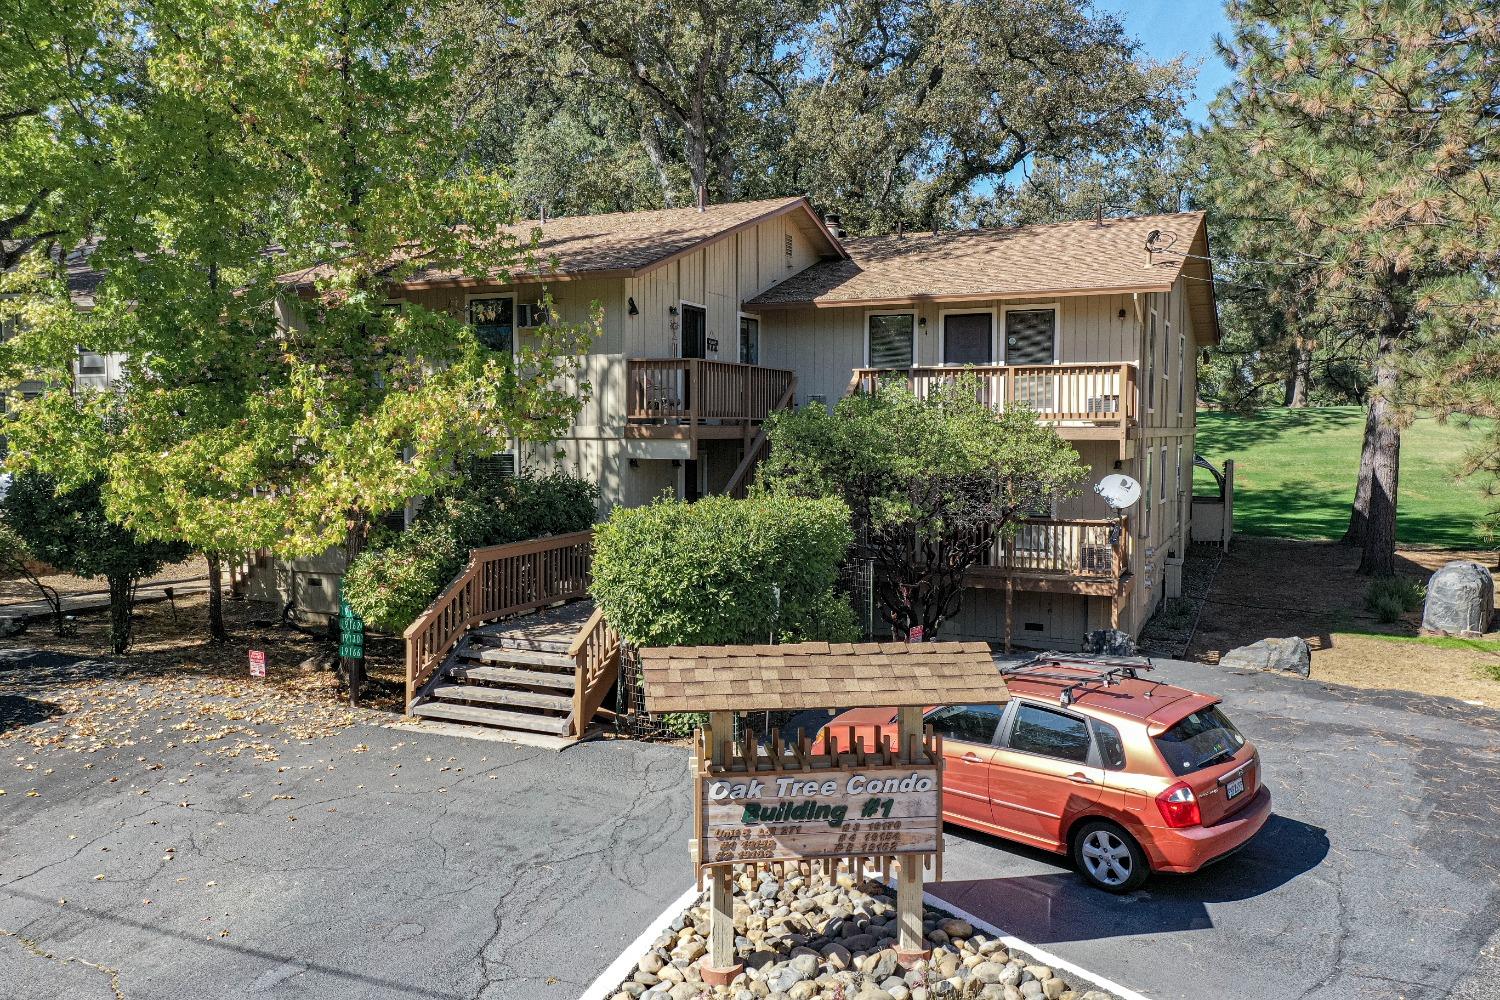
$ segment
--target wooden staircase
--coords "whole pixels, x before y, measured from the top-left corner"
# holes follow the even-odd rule
[[[580,533],[474,550],[464,571],[407,631],[407,713],[433,723],[478,729],[519,742],[560,748],[587,736],[592,721],[615,684],[620,656],[620,639],[587,597],[591,556],[591,532]]]
[[[410,710],[411,714],[426,719],[484,726],[504,734],[523,736],[538,734],[569,742],[573,739],[575,695],[579,687],[580,662],[571,648],[579,630],[593,616],[593,604],[586,600],[472,630],[459,643],[441,669]],[[588,719],[578,735],[586,734]]]

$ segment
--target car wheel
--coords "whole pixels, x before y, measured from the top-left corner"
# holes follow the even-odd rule
[[[1105,821],[1090,821],[1079,828],[1074,836],[1072,855],[1080,874],[1092,885],[1113,893],[1125,893],[1138,888],[1150,874],[1149,863],[1142,848],[1130,834],[1116,824]]]

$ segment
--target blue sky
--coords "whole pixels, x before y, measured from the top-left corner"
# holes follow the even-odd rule
[[[1096,0],[1097,8],[1120,14],[1129,32],[1139,38],[1150,55],[1162,61],[1186,52],[1191,60],[1200,62],[1196,96],[1187,109],[1190,118],[1198,122],[1206,120],[1206,107],[1221,87],[1229,82],[1232,75],[1213,50],[1214,34],[1228,33],[1228,25],[1219,0]]]

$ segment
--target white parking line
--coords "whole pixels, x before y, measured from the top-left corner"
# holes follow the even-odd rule
[[[580,996],[578,1000],[607,1000],[614,995],[621,983],[629,976],[635,965],[649,948],[649,944],[665,930],[681,914],[691,907],[702,892],[695,886],[691,886],[675,900],[634,940],[623,951],[594,981]]]
[[[968,922],[977,929],[1001,941],[1009,948],[1022,951],[1046,965],[1085,981],[1124,1000],[1151,1000],[1146,995],[1125,987],[1012,935],[988,921],[928,892],[924,892],[924,905],[940,909]],[[690,908],[702,892],[691,886],[675,900],[599,975],[577,1000],[609,1000],[653,941],[680,915]],[[872,875],[875,881],[884,881]],[[890,889],[892,883],[884,882]]]

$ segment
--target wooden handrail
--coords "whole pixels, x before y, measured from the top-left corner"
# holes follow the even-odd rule
[[[747,495],[750,474],[769,451],[769,442],[765,427],[761,426],[746,447],[744,456],[727,483],[724,492],[731,497],[742,499]],[[786,386],[784,393],[774,406],[774,410],[786,409],[793,405],[797,380],[794,373]]]
[[[1034,575],[1053,575],[1097,579],[1120,579],[1128,569],[1129,521],[1123,517],[1117,522],[1113,519],[1030,518],[1021,521],[1017,531],[1008,537],[997,538],[982,562],[981,567]],[[1119,537],[1111,541],[1111,531],[1118,523]]]
[[[855,368],[848,392],[875,392],[885,378],[903,378],[915,394],[924,399],[936,386],[953,382],[966,375],[977,379],[980,399],[998,411],[1021,401],[1035,410],[1040,421],[1052,423],[1081,423],[1126,428],[1137,418],[1135,367],[1129,363],[1072,363],[1045,365],[922,366],[905,369]]]
[[[403,633],[406,649],[406,702],[409,709],[421,689],[468,630],[479,624],[533,611],[560,602],[586,596],[591,579],[592,530],[472,550],[466,567]]]
[[[628,386],[626,416],[628,421],[660,421],[695,425],[704,421],[749,422],[762,420],[775,409],[795,375],[791,370],[696,358],[631,358],[626,360]]]
[[[569,649],[568,655],[574,658],[576,665],[571,735],[575,738],[583,738],[591,720],[600,708],[617,678],[621,648],[619,634],[605,621],[603,609],[596,607],[592,615],[580,629]]]

